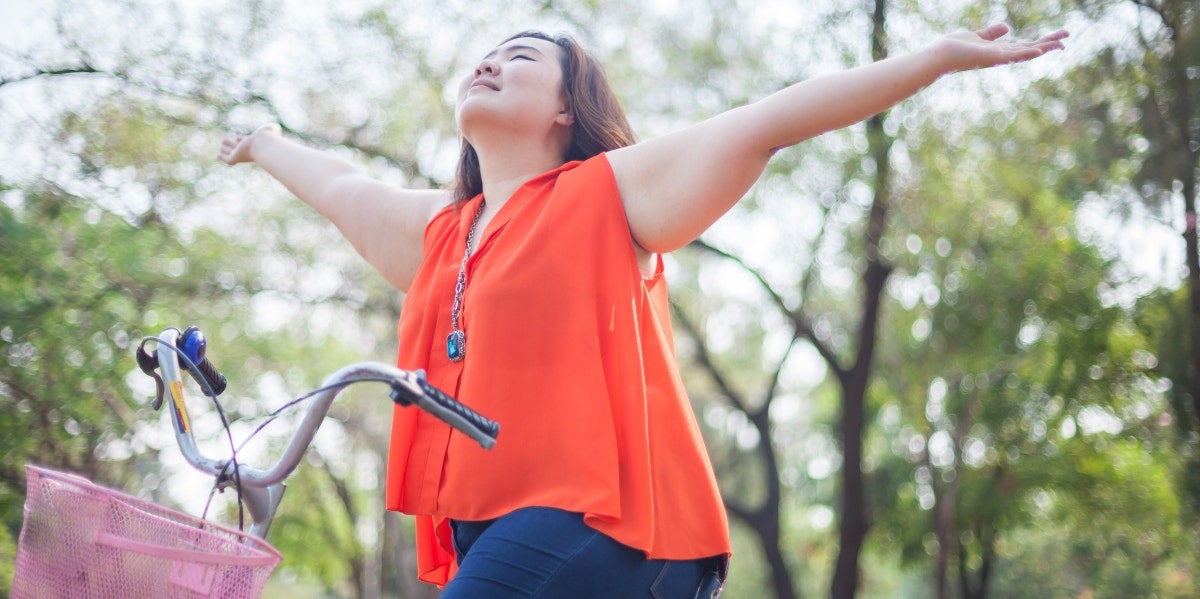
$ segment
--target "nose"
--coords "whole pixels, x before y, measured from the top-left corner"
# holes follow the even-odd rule
[[[499,73],[500,67],[498,63],[489,58],[490,59],[484,59],[476,68],[474,72],[475,78],[484,75],[494,76]]]

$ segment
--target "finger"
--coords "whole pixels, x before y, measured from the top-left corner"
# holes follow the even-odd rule
[[[1015,41],[1011,43],[1023,46],[1036,47],[1046,47],[1051,46],[1060,48],[1064,45],[1060,41],[1070,36],[1066,30],[1059,30],[1052,33],[1044,35],[1036,40],[1030,41]]]
[[[1065,30],[1059,30],[1043,36],[1032,43],[1036,46],[1051,49],[1061,49],[1064,47],[1063,40],[1069,37],[1069,32]]]
[[[218,153],[218,158],[222,161],[228,163],[234,154],[241,139],[229,138],[223,139],[223,141]]]
[[[986,41],[993,41],[1007,34],[1010,30],[1007,24],[997,23],[980,30],[976,31],[976,34]]]
[[[1039,43],[1047,41],[1060,41],[1070,36],[1069,30],[1061,29],[1054,32],[1044,35],[1036,41]]]
[[[1023,48],[1009,55],[1008,63],[1015,63],[1024,62],[1038,57],[1046,53],[1042,49],[1034,47]]]

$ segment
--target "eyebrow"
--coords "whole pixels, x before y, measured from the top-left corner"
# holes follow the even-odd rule
[[[518,50],[531,50],[539,54],[544,56],[544,53],[537,48],[529,45],[512,45],[503,49],[504,52],[510,52]],[[488,59],[497,55],[499,49],[494,49],[484,56],[484,59]]]

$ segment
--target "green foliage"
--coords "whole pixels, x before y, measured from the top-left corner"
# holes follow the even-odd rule
[[[290,491],[273,526],[271,541],[288,558],[284,567],[299,570],[302,575],[319,581],[323,587],[332,592],[341,588],[339,595],[350,595],[342,585],[355,578],[350,566],[363,560],[365,549],[355,536],[354,524],[338,497],[331,474],[321,468],[319,460],[312,460],[298,470],[290,485]]]
[[[1197,429],[1197,419],[1188,417],[1194,413],[1192,391],[1195,387],[1195,375],[1185,359],[1176,358],[1159,360],[1156,369],[1165,383],[1170,383],[1166,395],[1170,411],[1163,418],[1175,429],[1174,442],[1180,462],[1181,480],[1175,483],[1185,500],[1180,513],[1181,518],[1195,528],[1200,521],[1200,433]],[[1189,304],[1185,288],[1175,290],[1164,290],[1141,299],[1137,313],[1137,324],[1155,344],[1154,353],[1158,356],[1186,356],[1191,318],[1188,308]]]
[[[891,315],[889,350],[872,394],[883,415],[877,432],[885,439],[874,480],[880,518],[876,542],[895,547],[906,562],[921,565],[948,552],[949,568],[984,596],[1183,596],[1190,591],[1190,536],[1178,525],[1180,461],[1166,451],[1174,437],[1160,416],[1170,399],[1163,366],[1182,353],[1156,341],[1161,334],[1178,336],[1180,322],[1167,315],[1138,317],[1116,291],[1134,283],[1083,239],[1075,223],[1076,197],[1111,191],[1113,183],[1132,176],[1135,157],[1121,129],[1132,121],[1111,118],[1123,82],[1114,82],[1111,54],[1058,80],[1035,85],[1027,99],[1033,105],[999,127],[983,126],[957,136],[954,154],[926,141],[940,138],[924,132],[909,153],[923,175],[900,211],[903,216],[891,243],[899,268],[892,282],[902,308]],[[991,583],[979,590],[984,559],[994,552]],[[944,537],[935,534],[941,513],[951,513],[953,529]],[[1081,119],[1064,119],[1084,107]]]
[[[19,525],[25,464],[28,460],[105,479],[112,476],[98,454],[105,444],[129,432],[139,417],[140,403],[131,397],[124,380],[133,367],[131,352],[142,334],[143,315],[162,289],[176,284],[173,265],[183,258],[181,248],[171,245],[160,228],[136,228],[56,188],[29,188],[9,197],[16,206],[0,204],[0,225],[7,248],[0,259],[0,280],[6,292],[0,296],[0,343],[5,359],[0,365],[0,456],[0,510],[8,527]]]
[[[1054,488],[1046,488],[1026,528],[1018,529],[1000,546],[1001,564],[997,581],[998,597],[1022,597],[1034,592],[1043,596],[1142,597],[1193,597],[1200,588],[1193,576],[1197,563],[1195,553],[1187,550],[1186,532],[1175,519],[1163,517],[1178,512],[1179,498],[1172,488],[1173,470],[1168,452],[1156,451],[1135,439],[1115,439],[1099,454],[1078,438],[1063,451],[1054,476]]]
[[[17,538],[11,535],[8,526],[0,526],[0,592],[3,592],[6,596],[12,584],[15,564],[17,545]]]
[[[58,139],[79,149],[72,165],[79,182],[63,182],[89,195],[72,194],[54,181],[39,180],[13,187],[0,204],[0,285],[6,292],[0,296],[0,490],[0,510],[6,533],[14,538],[20,527],[24,464],[32,462],[71,471],[109,485],[147,494],[169,505],[196,499],[180,492],[158,462],[158,450],[177,451],[159,429],[159,415],[148,409],[147,380],[136,369],[132,354],[141,339],[168,325],[200,324],[209,335],[210,354],[232,381],[224,400],[230,416],[261,416],[267,409],[255,396],[281,371],[298,392],[315,387],[334,368],[363,356],[328,339],[332,326],[296,326],[281,333],[246,318],[267,306],[326,299],[326,319],[338,320],[336,292],[358,307],[375,301],[393,327],[396,298],[378,299],[345,285],[312,297],[313,279],[348,259],[316,238],[295,238],[300,218],[280,223],[275,237],[243,237],[241,229],[220,230],[194,226],[207,183],[186,148],[197,133],[136,98],[116,96],[84,111],[65,114],[58,126]],[[191,406],[198,434],[206,453],[227,454],[212,408],[196,401]],[[278,262],[258,259],[257,248],[285,247],[314,267],[294,269],[291,277],[279,277]],[[329,507],[300,501],[296,511],[310,510],[306,525],[321,530]],[[375,415],[391,410],[385,394],[377,388],[370,406]],[[320,574],[325,578],[345,574],[345,559]],[[340,271],[352,277],[363,265],[351,263]],[[260,219],[252,209],[240,225]],[[376,426],[363,429],[377,435],[387,434]],[[137,172],[134,182],[122,174]],[[368,309],[358,317],[369,321]],[[292,492],[304,494],[302,483]]]

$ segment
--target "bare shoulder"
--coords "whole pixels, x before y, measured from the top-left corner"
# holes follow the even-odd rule
[[[753,113],[736,109],[687,128],[608,153],[633,238],[646,251],[660,253],[670,252],[694,240],[741,198],[761,173],[770,155],[766,143],[758,133],[761,128]]]

